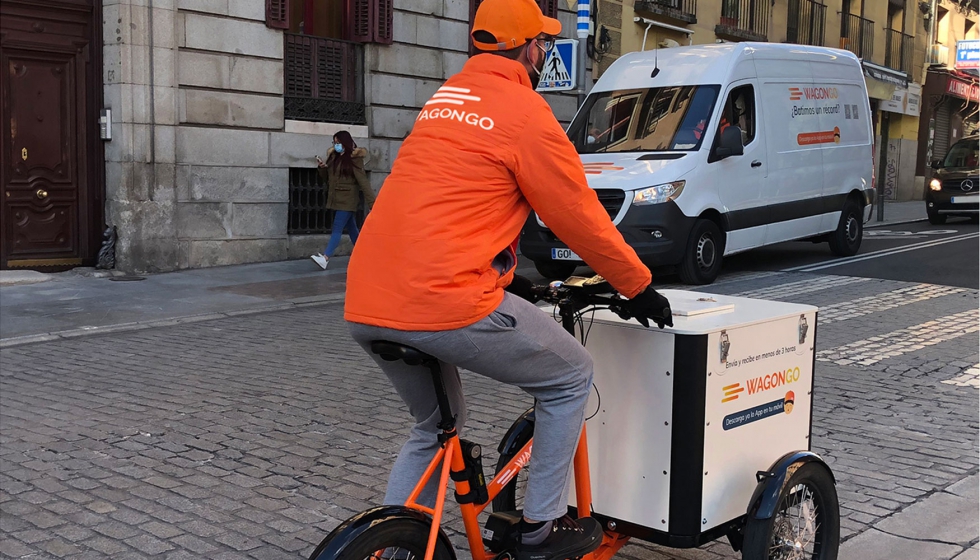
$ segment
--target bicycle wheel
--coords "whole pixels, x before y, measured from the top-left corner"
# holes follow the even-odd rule
[[[418,521],[404,518],[390,518],[374,525],[355,538],[334,560],[419,560],[424,559],[428,537],[428,528]],[[454,555],[442,539],[437,539],[434,560],[454,560]]]
[[[831,476],[825,468],[816,464],[808,463],[799,467],[784,486],[780,496],[778,509],[770,519],[761,520],[750,517],[746,523],[743,550],[743,560],[836,560],[838,556],[840,525],[838,496]]]

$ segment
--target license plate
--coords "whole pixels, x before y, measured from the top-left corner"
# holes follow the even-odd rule
[[[581,261],[582,259],[575,253],[569,249],[565,248],[552,248],[552,260],[568,260]]]
[[[969,196],[951,197],[951,203],[956,204],[963,204],[976,203],[980,202],[980,196],[975,195],[973,196]]]

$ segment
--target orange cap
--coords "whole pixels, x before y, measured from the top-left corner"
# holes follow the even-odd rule
[[[474,20],[473,31],[486,31],[496,38],[497,43],[485,43],[473,39],[473,43],[476,48],[483,51],[502,51],[516,48],[542,33],[551,36],[557,36],[561,31],[561,23],[556,19],[544,16],[538,4],[533,0],[483,0],[477,10]]]
[[[795,395],[793,391],[788,391],[785,397],[785,401],[790,403],[794,403],[795,401]]]

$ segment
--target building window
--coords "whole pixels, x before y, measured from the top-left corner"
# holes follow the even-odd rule
[[[366,124],[364,101],[363,43],[371,42],[388,44],[392,42],[393,15],[392,0],[266,0],[266,17],[268,26],[284,30],[284,110],[286,119],[354,124]]]
[[[293,33],[365,43],[392,44],[393,26],[393,0],[266,0],[266,22],[269,27],[283,29]]]
[[[737,40],[767,41],[768,35],[768,25],[770,17],[771,2],[766,0],[722,0],[722,12],[720,22],[715,28],[716,36]]]
[[[696,0],[636,0],[634,3],[634,11],[641,14],[650,14],[656,16],[660,16],[691,24],[697,23],[696,12]]]
[[[886,41],[885,66],[911,75],[914,37],[893,29],[885,29]]]
[[[289,204],[288,209],[289,215],[287,233],[291,235],[318,234],[330,234],[333,218],[333,211],[326,209],[326,204],[328,191],[326,183],[319,175],[315,168],[289,168]],[[363,194],[356,213],[358,223],[363,223],[364,216],[363,199]]]
[[[826,13],[826,5],[813,0],[789,0],[788,7],[787,42],[791,43],[819,46],[824,45]]]
[[[853,14],[843,13],[841,16],[841,35],[840,48],[849,50],[860,58],[871,59],[872,57],[874,41],[874,22],[865,18]]]
[[[354,42],[285,32],[284,71],[285,118],[289,119],[354,124],[366,124],[363,79],[363,45]]]

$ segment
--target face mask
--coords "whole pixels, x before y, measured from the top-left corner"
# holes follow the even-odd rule
[[[543,71],[545,62],[547,57],[545,52],[540,47],[536,47],[540,50],[540,64],[538,65],[531,63],[532,70],[534,71],[534,74],[529,76],[532,84],[532,89],[536,89],[539,83],[541,75]],[[529,42],[527,46],[531,46]],[[530,57],[527,58],[530,62]]]
[[[340,154],[343,153],[344,149],[343,145],[339,143],[338,143],[334,145],[334,149],[336,153]]]
[[[593,144],[596,142],[596,138],[594,136],[590,135],[589,135],[586,140],[587,144]]]

